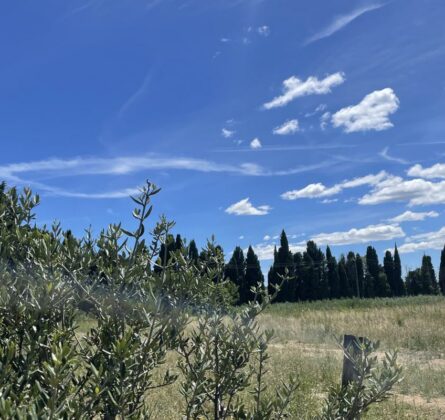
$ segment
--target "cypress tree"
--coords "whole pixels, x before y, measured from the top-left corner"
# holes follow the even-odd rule
[[[443,249],[441,252],[440,266],[439,275],[439,284],[441,292],[445,295],[445,245]]]
[[[274,252],[274,262],[273,266],[269,272],[269,285],[273,285],[280,284],[282,278],[285,274],[287,269],[288,275],[291,279],[294,275],[293,264],[293,258],[285,231],[283,229],[280,239],[280,246],[278,250]],[[277,296],[276,301],[283,302],[292,300],[290,281],[284,283],[282,288]]]
[[[379,282],[379,273],[380,269],[377,252],[372,246],[368,246],[366,253],[366,273],[365,280],[366,284],[365,287],[367,290],[367,297],[379,296],[377,289]],[[375,290],[371,290],[372,287]]]
[[[249,290],[253,287],[255,287],[260,283],[264,288],[264,277],[261,268],[259,260],[252,247],[249,246],[246,257],[246,269],[244,283],[245,295],[248,301],[252,301],[254,298],[254,294]]]
[[[397,289],[395,281],[395,267],[393,258],[391,253],[388,249],[385,253],[384,262],[384,269],[390,289],[390,294],[393,296],[397,296]]]
[[[165,243],[162,243],[160,249],[159,256],[157,260],[157,264],[154,267],[154,273],[158,273],[162,272],[164,266],[168,264],[171,257],[171,253],[175,251],[175,239],[173,235],[169,234],[166,238]]]
[[[249,290],[246,286],[245,278],[246,264],[243,251],[238,245],[234,250],[232,256],[229,261],[225,268],[224,277],[227,278],[235,284],[238,288],[238,292],[239,296],[238,303],[242,304],[247,302],[249,297]]]
[[[327,275],[326,270],[326,261],[325,256],[321,249],[317,247],[314,241],[307,241],[307,252],[311,257],[314,267],[313,276],[314,274],[313,285],[314,289],[313,294],[314,299],[325,299],[329,297],[329,288]]]
[[[405,286],[404,282],[402,278],[402,273],[401,262],[398,250],[396,245],[395,244],[394,255],[394,277],[395,295],[397,296],[401,296],[405,295]]]
[[[359,287],[360,296],[362,299],[365,295],[365,291],[364,272],[363,258],[357,253],[356,256],[355,261],[356,259],[357,276]]]
[[[188,247],[188,257],[191,262],[196,264],[198,260],[199,256],[199,252],[195,242],[194,240],[191,240]]]
[[[418,295],[422,293],[422,280],[421,271],[418,267],[416,270],[409,271],[407,274],[405,283],[406,283],[407,294],[415,296]]]
[[[180,234],[177,234],[175,241],[175,250],[182,250],[184,246],[183,243],[182,239]]]
[[[360,298],[360,288],[357,269],[355,254],[353,252],[349,252],[347,256],[346,263],[346,268],[349,281],[350,285],[352,288],[353,292],[353,296]]]
[[[353,292],[347,273],[345,257],[342,255],[339,261],[338,266],[339,277],[340,291],[340,296],[343,297],[351,297],[353,296]]]
[[[421,294],[436,294],[438,289],[437,282],[434,269],[432,265],[431,258],[430,256],[424,255],[422,259],[422,264],[420,272],[421,278]]]
[[[386,297],[390,296],[391,292],[391,290],[387,279],[387,275],[385,273],[383,269],[380,269],[378,275],[377,280],[375,283],[375,292],[376,296],[381,297]]]
[[[295,301],[302,301],[306,299],[304,285],[304,272],[303,257],[301,252],[295,253],[293,258],[294,262],[295,287],[294,298]]]
[[[329,245],[326,250],[327,268],[327,275],[329,287],[330,295],[331,298],[336,299],[340,298],[340,283],[338,270],[336,258],[332,256],[331,250],[330,250]]]

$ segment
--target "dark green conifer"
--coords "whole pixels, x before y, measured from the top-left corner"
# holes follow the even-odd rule
[[[338,270],[336,258],[332,254],[329,245],[326,250],[327,270],[327,275],[329,287],[330,295],[331,299],[337,299],[341,297],[340,292],[340,283]]]
[[[344,255],[342,255],[339,261],[338,266],[339,277],[340,289],[340,296],[343,297],[351,297],[353,296],[353,292],[347,273],[346,265],[346,261]]]
[[[443,295],[445,295],[445,245],[443,249],[441,252],[440,266],[439,275],[439,282],[440,290]]]
[[[359,286],[360,296],[361,298],[365,297],[365,289],[364,268],[363,259],[357,252],[355,259],[356,260],[357,276]]]
[[[194,240],[191,240],[188,246],[188,257],[190,261],[196,264],[198,260],[199,256],[199,252],[195,242]]]
[[[280,239],[280,246],[278,250],[274,252],[274,263],[269,273],[268,282],[272,293],[274,289],[272,285],[280,284],[282,277],[286,275],[286,271],[288,277],[293,278],[294,276],[294,269],[293,258],[285,231],[283,229]],[[292,297],[290,294],[291,289],[290,281],[283,283],[283,286],[276,299],[277,302],[291,301]]]
[[[251,246],[249,246],[246,257],[246,268],[245,277],[244,281],[243,294],[245,293],[245,302],[254,300],[254,295],[251,291],[251,287],[257,287],[258,284],[261,284],[264,288],[264,278],[258,257]],[[240,301],[242,298],[240,292]]]
[[[360,298],[361,295],[357,269],[355,254],[352,251],[348,253],[346,261],[346,269],[350,285],[352,287],[353,291],[353,296]]]
[[[248,302],[248,290],[245,283],[246,266],[246,262],[244,256],[243,250],[238,246],[234,250],[232,256],[226,266],[224,276],[225,278],[230,280],[237,286],[239,295],[239,299],[238,303],[241,304]]]
[[[393,258],[391,253],[388,249],[385,253],[384,260],[384,266],[383,266],[387,279],[390,288],[390,292],[391,296],[397,296],[397,288],[395,280],[395,267]]]
[[[398,296],[404,296],[406,292],[405,289],[405,284],[402,278],[402,273],[401,262],[398,250],[396,245],[395,244],[394,255],[394,279],[395,295]]]
[[[437,282],[435,272],[431,260],[431,256],[424,255],[422,259],[422,263],[420,275],[421,275],[421,294],[437,294],[438,290]]]

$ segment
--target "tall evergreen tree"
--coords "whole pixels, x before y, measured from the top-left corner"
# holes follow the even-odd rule
[[[406,285],[407,294],[415,296],[421,294],[423,289],[421,271],[419,268],[416,269],[408,272],[407,274],[405,283]]]
[[[440,266],[439,275],[439,284],[441,292],[445,295],[445,245],[443,249],[441,252]]]
[[[357,252],[355,259],[356,261],[357,275],[359,287],[360,295],[361,298],[365,297],[365,293],[364,270],[363,259]]]
[[[184,246],[183,243],[182,239],[180,234],[177,234],[175,241],[175,250],[182,250]]]
[[[385,273],[383,269],[380,269],[378,275],[377,279],[375,282],[375,292],[376,296],[381,297],[386,297],[390,296],[391,292],[391,290],[387,279],[387,275]]]
[[[256,287],[260,283],[264,288],[264,278],[258,257],[251,246],[249,246],[246,257],[246,268],[244,281],[243,294],[245,294],[246,302],[254,300],[254,295],[251,291],[251,287]],[[240,301],[241,299],[241,292],[240,294]]]
[[[337,299],[341,297],[340,292],[340,283],[337,263],[336,258],[332,254],[329,245],[326,250],[327,268],[327,275],[330,294],[330,298]]]
[[[391,253],[388,249],[385,253],[384,262],[384,266],[383,266],[387,279],[390,289],[390,293],[393,297],[397,295],[397,289],[395,279],[395,267],[393,258]]]
[[[402,273],[401,262],[398,250],[396,245],[395,244],[394,253],[394,279],[395,295],[397,296],[401,296],[405,295],[405,284],[402,278]]]
[[[431,260],[431,256],[424,255],[422,259],[422,263],[420,275],[421,275],[422,294],[437,294],[438,290],[437,282],[435,272]]]
[[[164,243],[161,244],[160,250],[158,258],[154,267],[154,272],[159,273],[163,271],[162,267],[167,266],[169,262],[171,257],[171,253],[175,253],[175,239],[173,235],[169,234],[166,238]]]
[[[365,278],[366,285],[365,287],[367,291],[367,297],[379,296],[377,289],[376,291],[379,281],[379,275],[380,269],[377,252],[372,246],[368,246],[366,253],[366,272],[367,276]],[[372,287],[375,290],[371,290]]]
[[[244,256],[243,250],[238,246],[234,250],[232,256],[226,266],[225,269],[224,277],[229,279],[231,281],[238,287],[239,301],[238,303],[242,304],[247,302],[249,298],[249,290],[246,286],[245,278],[246,270],[246,262]]]
[[[307,257],[303,256],[304,260],[308,264],[307,277],[307,293],[309,298],[314,300],[319,299],[324,299],[329,297],[329,291],[327,277],[325,274],[325,267],[326,263],[324,255],[320,248],[318,248],[314,241],[308,241],[306,251]]]
[[[295,290],[294,295],[294,301],[302,301],[306,299],[304,285],[304,270],[303,257],[300,252],[296,252],[293,257],[294,265],[294,274],[295,278],[294,289]]]
[[[195,242],[194,240],[191,240],[188,246],[188,257],[191,262],[196,264],[198,260],[199,256],[199,252]]]
[[[357,269],[355,254],[352,251],[348,253],[346,261],[346,269],[350,285],[353,291],[353,296],[360,298],[360,288]]]
[[[347,273],[346,262],[344,255],[342,255],[339,261],[338,266],[339,277],[340,289],[340,296],[343,297],[352,297],[353,295],[353,290],[350,283]]]
[[[274,263],[270,271],[268,280],[270,286],[282,283],[281,282],[281,278],[287,274],[291,279],[294,275],[294,272],[293,267],[294,267],[292,254],[289,248],[288,240],[285,232],[283,229],[280,239],[280,246],[278,250],[275,254]],[[279,302],[288,301],[292,300],[292,296],[289,294],[292,288],[289,281],[284,283],[284,284],[276,299]]]

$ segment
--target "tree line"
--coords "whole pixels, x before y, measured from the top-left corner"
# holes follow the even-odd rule
[[[291,252],[286,234],[283,229],[281,235],[279,248],[275,247],[273,263],[268,273],[268,288],[271,293],[285,275],[291,279],[283,285],[276,298],[276,302],[290,302],[357,297],[359,298],[394,297],[409,295],[445,294],[445,245],[442,251],[438,280],[430,256],[426,255],[422,257],[421,267],[409,271],[403,279],[400,255],[396,245],[392,254],[388,249],[381,265],[375,248],[369,245],[364,256],[351,251],[337,260],[328,245],[325,253],[312,241],[308,241],[305,252]],[[250,290],[253,285],[265,283],[258,257],[250,245],[246,257],[241,247],[236,247],[229,261],[226,265],[225,274],[239,289],[238,303],[245,303],[252,298]]]

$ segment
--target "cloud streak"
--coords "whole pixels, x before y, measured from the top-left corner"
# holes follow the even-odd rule
[[[373,4],[358,8],[346,14],[335,17],[333,21],[326,27],[309,38],[304,42],[304,46],[310,44],[314,42],[331,36],[342,29],[355,20],[364,14],[369,12],[380,8],[384,6],[384,4]]]
[[[283,86],[282,88],[283,94],[276,97],[263,105],[263,108],[268,110],[273,108],[282,107],[299,97],[310,95],[319,95],[331,93],[333,87],[337,86],[345,82],[345,78],[344,73],[340,72],[328,75],[323,79],[319,80],[317,77],[313,76],[308,77],[305,81],[300,80],[295,75],[283,81]]]
[[[261,205],[255,208],[251,203],[249,198],[245,198],[229,206],[225,211],[227,213],[231,215],[242,216],[263,216],[269,214],[271,207],[267,205]]]

